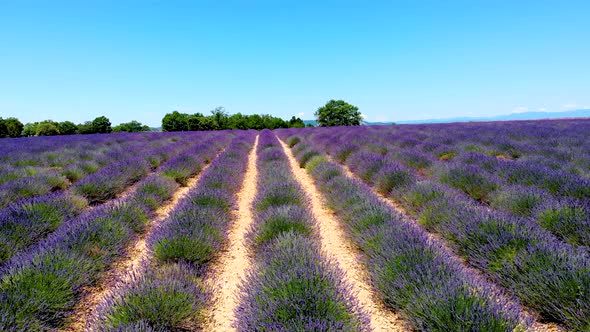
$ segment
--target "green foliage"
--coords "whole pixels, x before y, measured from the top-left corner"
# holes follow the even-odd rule
[[[146,272],[136,284],[125,292],[115,297],[112,306],[105,316],[106,320],[101,329],[122,331],[136,330],[147,330],[143,328],[137,329],[130,328],[139,322],[145,322],[148,326],[153,328],[153,331],[176,330],[175,327],[194,325],[200,318],[200,313],[205,307],[205,299],[203,295],[206,291],[201,280],[195,277],[192,270],[183,265],[171,264],[159,268],[155,271],[151,270]],[[146,329],[152,331],[150,327]]]
[[[309,236],[313,233],[308,221],[310,217],[304,213],[297,213],[298,206],[281,206],[276,209],[270,214],[264,217],[256,236],[254,240],[255,244],[258,246],[268,243],[283,234],[291,233],[296,234],[300,234],[304,236]]]
[[[70,121],[62,121],[64,122],[60,122],[57,126],[61,135],[69,135],[76,134],[78,130],[78,126],[72,122]]]
[[[150,130],[149,126],[145,125],[137,121],[133,120],[133,121],[125,123],[122,123],[114,127],[113,127],[112,131],[115,132],[139,132],[150,131]]]
[[[300,142],[302,140],[298,137],[292,137],[288,139],[288,146],[291,148]]]
[[[188,130],[188,115],[183,113],[179,113],[178,111],[174,111],[173,113],[167,114],[164,117],[162,121],[162,130],[167,132],[174,131],[184,131]]]
[[[6,137],[8,133],[7,130],[4,120],[0,117],[0,138],[5,137]]]
[[[94,129],[91,121],[87,121],[82,124],[78,124],[78,129],[77,133],[82,134],[92,134],[94,133]]]
[[[214,248],[211,242],[201,238],[207,236],[203,234],[199,234],[196,236],[181,235],[170,239],[166,238],[159,241],[154,245],[154,253],[157,259],[161,261],[184,261],[186,262],[202,264],[210,260],[214,251]]]
[[[361,114],[356,106],[349,104],[342,100],[330,100],[323,106],[319,108],[314,114],[317,119],[318,125],[322,127],[327,126],[351,126],[360,125],[362,119]]]
[[[290,184],[286,184],[286,185],[269,188],[266,194],[256,205],[256,209],[259,211],[263,211],[269,208],[269,207],[285,205],[287,204],[300,205],[305,203],[301,201],[301,194],[295,186]]]
[[[92,261],[70,252],[55,252],[34,259],[33,265],[22,269],[16,274],[5,276],[0,283],[0,291],[4,296],[0,306],[1,312],[9,312],[12,319],[11,325],[14,330],[27,331],[47,330],[47,324],[55,328],[60,320],[59,313],[73,307],[75,303],[75,295],[73,289],[88,279],[88,272],[94,269]]]
[[[473,171],[465,170],[461,168],[454,168],[449,170],[449,172],[441,177],[441,182],[446,183],[457,189],[461,190],[475,200],[488,202],[490,193],[497,189],[497,184],[482,174]]]
[[[192,131],[200,131],[217,130],[218,126],[217,122],[212,117],[208,117],[196,115],[192,115],[187,118],[188,127],[187,130]]]
[[[20,137],[24,127],[22,123],[17,119],[13,117],[5,119],[0,118],[0,137]]]
[[[571,206],[559,206],[555,207],[550,207],[540,210],[537,215],[537,222],[543,227],[567,242],[574,245],[581,245],[588,243],[588,239],[583,235],[589,233],[588,216],[588,211],[584,211],[581,207]]]
[[[104,116],[102,116],[95,118],[92,122],[92,128],[95,134],[96,133],[110,133],[112,130],[110,120]]]
[[[38,136],[48,136],[59,135],[60,133],[57,123],[51,120],[46,120],[39,123],[36,127],[36,131],[35,135]]]
[[[289,121],[289,127],[292,128],[304,128],[305,126],[305,125],[302,119],[298,118],[299,117],[292,116],[292,117]]]
[[[201,131],[216,130],[239,129],[243,130],[252,129],[261,130],[266,128],[271,129],[297,127],[304,127],[304,123],[301,119],[293,117],[288,121],[269,115],[262,114],[244,115],[240,113],[229,115],[223,107],[218,107],[211,111],[211,116],[206,116],[200,113],[191,114],[181,113],[176,111],[165,115],[162,121],[162,127],[163,131]]]

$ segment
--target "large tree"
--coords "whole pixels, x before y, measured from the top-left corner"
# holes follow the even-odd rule
[[[58,125],[57,126],[61,135],[71,135],[75,134],[78,130],[78,126],[72,122],[70,121],[65,121],[58,123]]]
[[[176,131],[188,131],[188,114],[183,113],[179,113],[177,110],[173,112],[165,115],[162,121],[162,130],[167,132]]]
[[[47,120],[39,123],[36,128],[36,135],[39,136],[49,136],[60,135],[60,132],[58,127],[58,123],[51,120]]]
[[[362,118],[361,114],[356,106],[349,104],[342,100],[330,100],[323,106],[319,108],[314,114],[315,115],[319,126],[353,126],[360,125]]]
[[[145,125],[141,124],[143,123],[133,120],[127,123],[122,123],[117,126],[113,127],[113,132],[137,132],[150,131],[150,130],[149,126]]]
[[[17,119],[13,117],[9,117],[11,118],[4,119],[3,122],[5,126],[6,134],[9,137],[20,137],[22,133],[23,129],[23,124]]]
[[[112,131],[111,124],[110,120],[106,117],[105,116],[101,116],[96,118],[92,121],[92,128],[95,134],[96,133],[109,133]]]

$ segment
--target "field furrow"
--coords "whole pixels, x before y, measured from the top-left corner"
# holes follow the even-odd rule
[[[309,199],[293,175],[289,161],[275,135],[267,130],[263,130],[260,135],[258,150],[258,190],[253,206],[254,222],[246,237],[253,253],[253,262],[240,288],[241,292],[236,314],[237,320],[235,326],[238,331],[295,330],[301,331],[314,330],[331,330],[364,331],[369,329],[367,316],[359,305],[342,271],[333,260],[322,252],[316,220],[310,212]]]
[[[69,188],[65,192],[52,194],[42,197],[34,198],[14,204],[10,207],[0,212],[0,240],[0,268],[8,264],[11,260],[18,260],[18,257],[12,258],[20,253],[26,253],[27,249],[53,232],[58,232],[60,228],[66,228],[79,219],[84,219],[86,215],[92,215],[95,209],[106,209],[126,201],[128,197],[133,195],[141,183],[141,179],[148,178],[157,173],[161,166],[164,174],[168,173],[166,169],[171,167],[193,172],[190,167],[177,167],[174,157],[193,154],[194,147],[201,149],[201,144],[210,144],[218,139],[215,135],[211,138],[199,137],[195,140],[180,141],[171,146],[167,147],[166,151],[157,150],[148,152],[144,160],[133,157],[106,167],[85,179],[83,184],[78,188],[85,188],[80,192],[76,192],[76,188]],[[151,158],[155,158],[157,162],[152,161],[150,169],[144,163]],[[99,202],[95,197],[102,197]]]
[[[147,240],[151,235],[154,229],[169,217],[171,211],[173,211],[181,200],[194,188],[202,175],[211,164],[207,164],[202,167],[202,170],[188,179],[185,186],[176,189],[170,198],[153,213],[152,218],[148,221],[142,233],[136,235],[127,248],[123,250],[120,258],[112,264],[109,270],[101,278],[96,284],[84,289],[85,294],[81,299],[71,315],[72,319],[62,331],[83,331],[87,328],[88,322],[92,320],[92,316],[96,314],[96,309],[114,289],[120,288],[122,284],[130,281],[131,275],[140,273],[141,263],[148,261],[153,253],[149,250]]]
[[[44,330],[64,327],[78,302],[82,299],[88,287],[94,286],[118,259],[131,242],[144,232],[155,211],[170,198],[178,186],[175,180],[163,174],[154,175],[140,182],[134,193],[116,204],[98,208],[59,229],[26,254],[15,258],[6,268],[0,284],[0,329],[15,330]],[[214,157],[231,136],[227,136],[216,144],[197,145],[199,152],[191,167],[194,173],[200,171],[206,163]],[[175,164],[169,168],[185,167],[185,163]]]
[[[236,202],[237,193],[242,183],[243,175],[247,165],[247,153],[251,148],[254,141],[254,134],[249,132],[239,134],[202,174],[197,182],[175,206],[168,213],[167,217],[158,223],[146,239],[146,247],[149,253],[133,271],[129,271],[122,280],[109,290],[85,328],[92,331],[145,330],[199,330],[205,324],[207,307],[211,305],[211,297],[212,289],[205,283],[204,278],[225,241]]]
[[[373,142],[369,136],[361,130],[355,132],[327,133],[311,138],[315,146],[329,151],[334,158],[349,166],[356,175],[376,190],[387,195],[414,216],[423,227],[442,236],[450,245],[454,252],[462,257],[472,266],[484,272],[486,276],[528,307],[539,313],[543,319],[562,324],[570,328],[583,330],[588,323],[583,312],[590,310],[587,297],[590,292],[590,262],[586,253],[562,242],[529,220],[513,218],[473,203],[468,196],[458,193],[446,184],[423,180],[388,157],[374,151],[387,151],[386,145]],[[343,138],[353,134],[357,137],[352,144]],[[301,145],[302,150],[312,149],[308,146]],[[302,151],[309,157],[312,151]]]
[[[206,282],[213,289],[212,300],[212,306],[209,310],[207,321],[204,330],[209,331],[231,331],[235,322],[235,311],[238,305],[239,291],[239,286],[252,262],[251,252],[247,245],[245,237],[253,222],[252,205],[256,192],[256,186],[258,175],[257,166],[257,151],[259,136],[257,134],[253,147],[248,156],[248,164],[241,189],[237,195],[237,208],[234,212],[227,238],[227,246],[221,250],[212,266]]]
[[[313,180],[297,162],[288,146],[282,141],[280,141],[284,151],[288,158],[291,169],[299,183],[310,199],[310,210],[317,222],[320,240],[325,255],[334,260],[343,271],[345,281],[350,283],[362,309],[368,313],[372,331],[405,331],[403,320],[392,311],[386,307],[378,297],[370,283],[370,278],[362,263],[363,258],[354,244],[350,242],[341,225],[332,212],[328,210],[327,205],[320,192],[316,189]]]
[[[317,150],[310,158],[312,148],[305,148],[305,141],[300,138],[295,139],[284,136],[293,149],[300,164],[306,167],[327,199],[329,206],[346,226],[347,232],[367,257],[367,270],[371,272],[372,280],[384,302],[394,310],[399,310],[410,323],[412,328],[423,330],[436,330],[444,327],[453,330],[462,330],[476,325],[486,330],[503,331],[519,327],[528,327],[532,321],[515,303],[508,301],[489,284],[481,281],[462,265],[450,257],[443,246],[388,204],[384,202],[369,188],[357,180],[349,178],[341,167],[327,160]],[[466,311],[456,311],[455,307],[463,307]]]

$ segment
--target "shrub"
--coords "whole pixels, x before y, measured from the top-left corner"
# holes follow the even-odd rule
[[[496,182],[489,177],[482,174],[483,173],[474,167],[464,166],[457,166],[452,168],[445,174],[441,178],[441,182],[446,183],[457,189],[461,190],[475,200],[485,202],[489,201],[489,194],[498,188],[497,182]]]
[[[203,309],[208,299],[203,284],[199,279],[194,277],[196,273],[190,265],[182,264],[172,264],[164,266],[156,271],[148,270],[142,275],[134,275],[131,281],[121,289],[115,291],[110,297],[108,301],[99,307],[99,324],[101,329],[115,330],[120,329],[128,330],[128,326],[141,326],[141,331],[150,330],[164,329],[168,330],[183,326],[188,327],[193,326],[202,319],[199,314]]]

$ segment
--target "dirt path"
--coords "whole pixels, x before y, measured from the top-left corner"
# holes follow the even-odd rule
[[[500,287],[489,281],[485,275],[480,271],[470,266],[466,260],[454,254],[452,250],[448,246],[443,238],[438,234],[431,233],[426,231],[427,237],[435,243],[440,244],[442,248],[446,251],[446,255],[466,270],[470,274],[474,276],[478,282],[489,285],[497,296],[505,303],[509,303],[513,304],[517,301],[511,299],[511,297]],[[401,207],[395,202],[374,190],[373,191],[380,200],[391,207],[405,218],[419,227],[423,227],[408,214],[406,210]],[[555,332],[564,331],[564,329],[553,323],[548,324],[539,322],[537,318],[532,326],[530,327],[529,331],[542,332]],[[364,182],[355,175],[351,171],[347,165],[339,164],[343,169],[346,176]],[[535,314],[522,307],[521,306],[522,314],[529,317],[535,318]],[[327,157],[333,162],[334,162],[328,155]]]
[[[246,270],[250,267],[252,259],[245,243],[245,236],[252,223],[253,217],[251,209],[252,203],[256,193],[258,171],[256,165],[256,152],[258,144],[258,135],[248,157],[248,164],[241,190],[237,195],[238,208],[234,213],[234,221],[228,233],[228,246],[220,254],[213,265],[207,283],[212,285],[214,290],[213,299],[213,305],[207,316],[204,331],[231,331],[235,330],[232,326],[235,319],[234,312],[238,304],[238,288],[245,275]]]
[[[97,285],[84,289],[85,296],[79,301],[72,315],[73,319],[67,327],[61,330],[69,332],[78,331],[85,331],[87,325],[96,309],[102,302],[113,288],[117,285],[128,281],[132,272],[136,271],[141,265],[142,261],[149,259],[149,253],[146,241],[156,226],[162,222],[176,206],[198,182],[201,176],[211,163],[205,165],[199,173],[188,180],[187,185],[176,190],[170,200],[155,211],[154,216],[148,225],[144,233],[136,237],[132,243],[125,251],[120,260],[116,261],[103,276]]]
[[[369,315],[371,322],[371,328],[375,331],[405,331],[404,323],[400,317],[386,307],[377,297],[368,281],[370,278],[361,263],[359,251],[347,237],[339,222],[334,215],[327,207],[323,198],[315,186],[312,178],[304,169],[300,168],[291,151],[283,141],[279,140],[289,160],[290,165],[295,177],[310,198],[311,204],[311,211],[318,223],[322,248],[325,253],[330,259],[334,259],[345,274],[345,278],[353,287],[353,291],[358,292],[356,296],[360,305]]]

